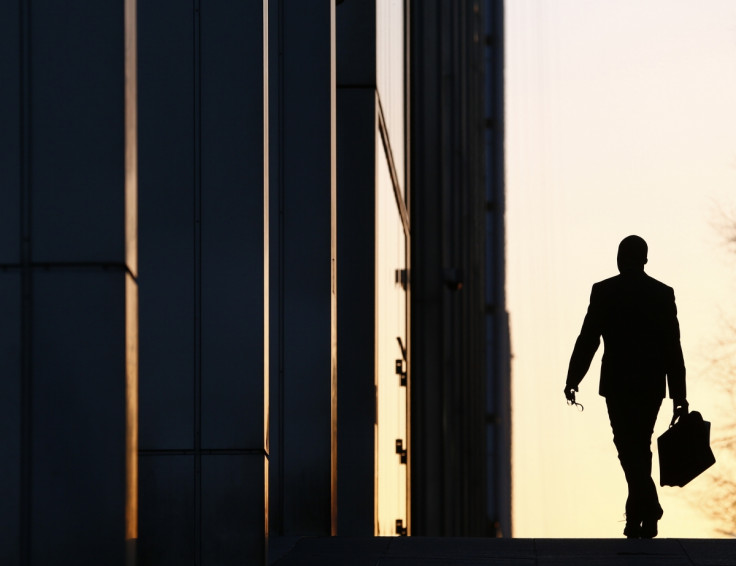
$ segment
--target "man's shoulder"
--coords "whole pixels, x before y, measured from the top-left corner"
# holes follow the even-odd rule
[[[646,288],[656,293],[667,294],[674,294],[673,288],[645,273],[640,273],[635,279],[621,274],[616,275],[598,282],[593,285],[593,292],[598,292],[602,293],[633,284],[639,288]]]
[[[666,284],[650,276],[645,274],[645,281],[651,288],[656,290],[657,292],[669,294],[674,294],[674,289]]]
[[[602,292],[606,291],[607,289],[611,289],[620,286],[622,279],[620,274],[597,282],[593,284],[593,291],[597,291]]]
[[[616,290],[620,287],[619,280],[619,276],[616,276],[594,283],[591,290],[591,303],[601,304],[602,303],[606,303],[610,301],[612,297],[618,294]]]

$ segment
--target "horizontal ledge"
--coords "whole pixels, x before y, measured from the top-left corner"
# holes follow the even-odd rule
[[[29,269],[49,271],[79,270],[92,271],[102,270],[103,271],[117,271],[126,272],[137,281],[137,277],[132,272],[130,268],[123,262],[30,262],[26,264],[14,263],[0,264],[0,271],[19,271],[25,269]]]
[[[172,449],[139,449],[139,456],[175,455],[189,456],[196,455],[256,455],[269,456],[264,448],[258,449]]]
[[[351,90],[364,90],[377,91],[377,85],[373,84],[362,84],[358,83],[350,84],[342,84],[338,83],[336,87],[339,91],[340,89]]]

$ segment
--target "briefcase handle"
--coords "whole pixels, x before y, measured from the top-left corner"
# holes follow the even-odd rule
[[[669,427],[670,428],[674,426],[677,420],[689,414],[689,403],[685,400],[684,403],[674,409],[672,418]]]

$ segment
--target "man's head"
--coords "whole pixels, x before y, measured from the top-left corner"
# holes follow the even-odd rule
[[[619,245],[617,259],[618,268],[620,272],[631,271],[639,271],[643,270],[644,266],[647,262],[648,247],[645,241],[640,237],[635,235],[631,235],[623,239]]]

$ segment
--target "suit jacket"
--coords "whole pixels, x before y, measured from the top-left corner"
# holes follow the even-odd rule
[[[673,399],[684,399],[686,395],[685,370],[674,293],[672,288],[650,277],[643,270],[626,272],[593,285],[588,310],[571,358],[567,378],[567,385],[576,387],[587,373],[602,336],[605,343],[600,376],[599,394],[605,397],[634,396],[647,396],[664,398],[666,382]]]

